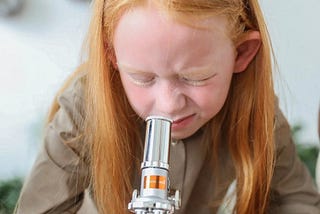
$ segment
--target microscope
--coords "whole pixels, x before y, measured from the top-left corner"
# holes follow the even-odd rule
[[[132,212],[138,214],[172,214],[174,211],[179,209],[181,205],[181,200],[180,191],[176,190],[174,195],[169,196],[170,191],[169,168],[169,152],[171,137],[171,128],[172,120],[159,116],[151,116],[146,118],[146,130],[144,150],[143,161],[141,164],[141,172],[140,195],[136,188],[133,192],[131,201],[128,205],[128,209]]]

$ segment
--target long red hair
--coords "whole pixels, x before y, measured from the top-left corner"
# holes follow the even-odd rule
[[[186,17],[196,17],[222,14],[229,18],[232,27],[231,36],[235,43],[244,34],[251,29],[260,31],[262,41],[260,50],[245,72],[234,75],[227,100],[222,110],[212,120],[212,133],[216,133],[213,137],[212,142],[213,154],[217,154],[223,136],[228,147],[233,161],[237,183],[236,195],[237,199],[235,210],[238,214],[265,213],[267,209],[274,164],[274,144],[273,139],[274,117],[274,96],[272,76],[272,51],[265,22],[257,0],[168,0],[158,1],[154,0],[153,2],[178,20],[187,23]],[[79,69],[87,71],[87,78],[85,87],[86,97],[86,115],[84,125],[84,135],[90,152],[91,177],[94,196],[99,212],[112,214],[128,213],[127,205],[131,198],[133,169],[138,165],[142,147],[139,131],[138,118],[131,108],[121,84],[119,74],[112,64],[113,50],[112,46],[114,29],[121,15],[127,10],[137,5],[147,3],[142,0],[95,0],[93,6],[93,13],[87,41],[87,63]],[[53,116],[59,106],[55,103],[52,108],[49,119]]]

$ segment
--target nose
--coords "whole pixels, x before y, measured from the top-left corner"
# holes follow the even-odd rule
[[[187,103],[187,98],[183,92],[183,91],[180,86],[173,81],[164,81],[160,83],[159,84],[158,92],[156,94],[156,105],[157,111],[165,116],[173,116],[181,112],[185,107]]]

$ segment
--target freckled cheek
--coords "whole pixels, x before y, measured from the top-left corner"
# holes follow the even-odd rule
[[[215,97],[212,93],[208,93],[206,94],[202,94],[193,99],[195,100],[194,101],[199,108],[204,112],[209,112],[213,110],[218,103],[217,97]]]
[[[149,113],[151,110],[152,105],[153,101],[152,97],[149,92],[146,88],[142,88],[132,85],[128,84],[130,85],[126,85],[125,88],[126,94],[132,107],[139,115],[147,113]]]
[[[124,90],[129,101],[131,105],[134,110],[138,110],[136,109],[139,108],[139,104],[143,101],[143,94],[141,93],[141,89],[140,89],[133,84],[125,75],[121,75],[121,73],[120,73],[122,84],[124,88]]]
[[[193,95],[193,102],[197,105],[203,117],[211,117],[218,113],[224,104],[227,96],[228,92],[227,88],[223,89],[212,88],[202,91],[200,91],[196,94]]]

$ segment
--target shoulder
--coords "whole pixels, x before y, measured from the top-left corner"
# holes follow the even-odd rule
[[[81,154],[83,143],[83,137],[85,114],[85,96],[86,72],[75,72],[67,82],[60,92],[58,94],[55,102],[57,107],[52,116],[52,118],[49,122],[46,127],[46,132],[45,137],[48,141],[63,142],[63,147],[66,145],[73,149],[77,154]],[[53,146],[60,145],[59,143],[52,143]]]
[[[82,102],[84,101],[85,93],[85,86],[87,77],[87,73],[83,71],[84,72],[78,72],[74,74],[69,78],[71,79],[67,81],[66,85],[57,96],[57,100],[60,105],[63,105],[72,102]]]
[[[87,72],[75,72],[77,73],[73,74],[66,84],[58,94],[56,98],[56,101],[58,105],[58,108],[65,112],[69,117],[74,119],[75,121],[73,122],[81,121],[84,119],[85,113],[85,88],[87,76]]]
[[[290,126],[285,117],[277,105],[276,104],[275,121],[275,131],[274,136],[276,151],[274,174],[272,181],[272,187],[271,206],[274,213],[319,213],[320,203],[320,197],[314,184],[314,182],[307,169],[300,160],[297,154],[294,141],[293,141]]]

